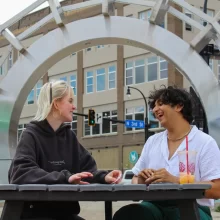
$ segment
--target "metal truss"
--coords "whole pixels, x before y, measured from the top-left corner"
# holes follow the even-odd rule
[[[24,53],[25,49],[20,41],[28,37],[35,32],[40,28],[45,25],[51,20],[54,19],[58,27],[61,27],[65,25],[64,20],[64,14],[67,12],[86,8],[90,7],[94,7],[98,5],[102,5],[102,12],[104,16],[115,16],[115,11],[116,3],[119,3],[125,5],[129,4],[145,6],[151,8],[152,8],[152,13],[149,21],[153,24],[158,25],[163,21],[166,14],[169,13],[190,25],[200,30],[198,34],[192,41],[190,44],[198,53],[212,40],[220,40],[220,28],[219,24],[220,16],[220,12],[213,18],[199,10],[199,9],[192,6],[186,2],[181,0],[157,0],[153,1],[147,0],[93,0],[62,7],[61,6],[58,0],[37,0],[32,4],[28,7],[1,25],[0,26],[0,34],[15,48],[21,53]],[[51,13],[24,31],[24,32],[17,36],[14,35],[9,29],[12,25],[20,20],[29,13],[47,1],[48,2],[51,10]],[[203,20],[209,24],[205,27],[198,22],[185,15],[184,10],[190,11],[191,13],[196,15]],[[171,1],[183,8],[183,12],[180,12],[170,5]]]

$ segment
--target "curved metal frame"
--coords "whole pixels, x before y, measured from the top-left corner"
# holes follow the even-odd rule
[[[131,18],[114,16],[110,17],[99,16],[92,18],[76,21],[54,30],[45,35],[29,47],[24,54],[19,57],[17,61],[9,71],[5,78],[0,83],[0,117],[1,123],[5,124],[4,130],[0,131],[0,146],[1,158],[10,158],[10,148],[15,148],[17,143],[16,139],[17,127],[22,109],[29,92],[40,78],[56,63],[70,54],[81,50],[90,46],[110,44],[127,45],[136,47],[148,50],[161,56],[174,64],[191,83],[203,103],[207,116],[208,124],[210,133],[220,145],[220,138],[219,134],[220,128],[217,121],[219,119],[220,105],[220,94],[218,82],[211,70],[197,52],[187,43],[175,35],[160,27],[149,23],[149,22]]]

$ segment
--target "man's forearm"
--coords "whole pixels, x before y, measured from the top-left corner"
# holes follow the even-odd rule
[[[138,177],[137,176],[133,176],[132,180],[132,184],[138,184]]]
[[[217,182],[215,182],[215,180],[214,181],[210,181],[198,182],[195,183],[199,184],[210,184],[212,186],[211,189],[205,191],[205,197],[209,199],[220,199],[220,185],[219,181]]]

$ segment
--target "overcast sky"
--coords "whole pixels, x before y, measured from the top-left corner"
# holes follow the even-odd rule
[[[0,24],[4,23],[6,21],[11,18],[18,13],[37,0],[0,0],[1,1],[0,12]],[[38,8],[39,9],[48,6],[48,4],[47,2]],[[58,0],[60,1],[62,0]]]

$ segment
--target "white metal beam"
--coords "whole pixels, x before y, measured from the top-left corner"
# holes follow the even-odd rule
[[[168,2],[169,4],[169,0],[168,1],[166,0],[158,0],[155,5],[152,9],[152,10],[150,18],[150,23],[157,24],[157,25],[161,24],[164,20],[164,19],[169,7]]]
[[[36,31],[42,27],[46,24],[51,20],[53,19],[53,16],[54,15],[50,14],[48,15],[33,25],[23,32],[17,36],[17,37],[18,40],[22,40],[28,37]]]
[[[61,7],[60,2],[57,0],[48,0],[49,5],[53,15],[56,22],[56,23],[59,27],[64,26],[63,19],[62,21],[61,14],[63,17],[63,11]]]
[[[212,21],[191,41],[191,46],[196,50],[199,52],[212,40],[216,40],[218,38],[218,34],[220,34],[220,27],[219,23],[220,17],[220,13],[219,11],[213,19],[212,17]]]
[[[130,4],[139,5],[149,7],[154,7],[155,3],[154,1],[144,0],[116,0],[117,3]]]
[[[219,23],[220,19],[220,12],[218,12],[214,18],[211,24],[217,33],[220,34],[220,27]]]
[[[198,16],[204,20],[210,23],[211,23],[211,22],[213,18],[210,16],[204,13],[200,10],[194,7],[185,1],[181,0],[172,0],[172,2],[173,2],[189,11]]]
[[[9,41],[9,43],[21,53],[22,53],[26,50],[25,49],[21,43],[13,34],[7,27],[6,29],[2,31],[2,35]]]
[[[216,34],[217,34],[215,30],[214,29],[211,24],[209,24],[203,29],[205,30],[203,30],[192,40],[190,44],[197,52],[201,52],[204,47],[213,39],[215,40],[217,38]]]
[[[96,6],[102,4],[102,0],[91,0],[93,1],[88,1],[84,2],[71,5],[67,6],[63,6],[62,8],[64,12],[72,11],[75,10],[89,7]]]
[[[19,13],[1,25],[0,26],[0,35],[1,33],[4,29],[9,27],[21,19],[29,13],[45,2],[48,0],[38,0],[36,1],[25,9],[23,10]]]
[[[114,16],[115,14],[115,0],[103,0],[102,3],[102,14],[105,16]]]
[[[198,22],[185,15],[185,14],[179,11],[171,6],[170,6],[168,10],[168,12],[181,20],[194,27],[200,30],[203,30],[204,28],[205,27]]]

